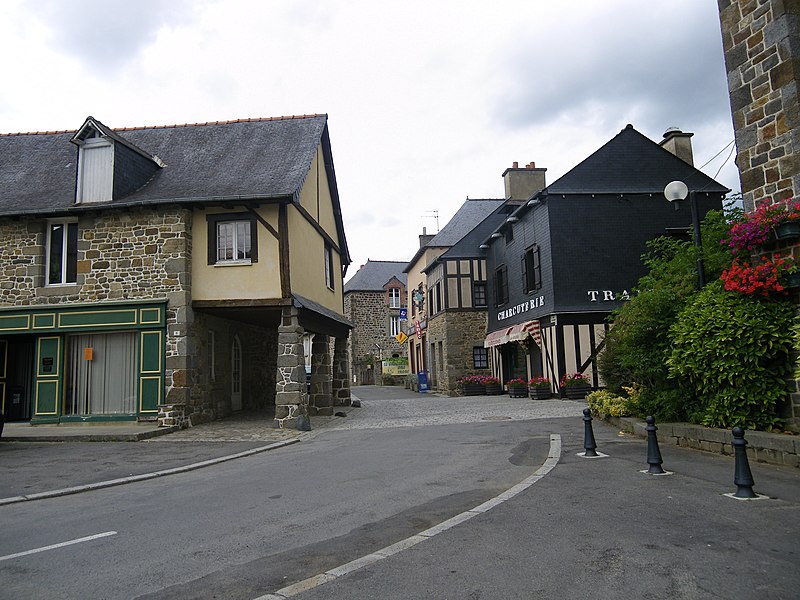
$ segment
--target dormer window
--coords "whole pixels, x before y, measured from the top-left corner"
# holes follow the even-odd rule
[[[104,203],[126,197],[148,183],[164,164],[158,157],[147,153],[90,116],[70,141],[78,146],[78,164],[75,203],[80,204]]]
[[[95,133],[83,141],[79,148],[77,189],[76,198],[76,203],[84,203],[107,202],[113,199],[114,148],[111,142]]]

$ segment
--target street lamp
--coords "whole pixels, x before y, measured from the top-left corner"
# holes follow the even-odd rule
[[[683,181],[672,181],[664,188],[664,195],[668,201],[672,202],[685,200],[688,194],[690,202],[691,213],[696,249],[696,256],[699,287],[703,288],[706,282],[705,277],[704,265],[702,257],[702,247],[700,225],[695,191],[689,191],[688,187]]]

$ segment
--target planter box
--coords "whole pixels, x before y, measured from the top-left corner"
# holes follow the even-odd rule
[[[486,393],[485,387],[481,384],[475,383],[467,383],[463,385],[463,396],[472,396],[485,395]]]
[[[485,389],[485,395],[499,395],[503,393],[503,387],[498,383],[496,384],[486,384]]]
[[[564,397],[568,399],[584,399],[587,394],[591,391],[591,386],[587,385],[579,385],[575,386],[567,386],[563,388]]]
[[[779,223],[774,229],[777,240],[794,239],[800,237],[800,221],[791,221],[787,222]]]
[[[510,387],[508,391],[509,397],[516,398],[522,398],[528,396],[528,391],[527,387],[516,387],[512,388]]]
[[[541,400],[545,400],[550,398],[552,394],[551,388],[529,387],[529,394],[532,399]]]
[[[786,279],[785,287],[790,290],[795,290],[800,289],[800,273],[794,273],[787,276]]]

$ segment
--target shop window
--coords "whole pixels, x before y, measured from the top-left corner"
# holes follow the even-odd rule
[[[524,291],[527,293],[537,290],[542,286],[541,275],[540,253],[538,245],[535,245],[527,249],[522,259],[522,276],[524,287]]]
[[[67,337],[67,366],[64,414],[69,415],[136,414],[137,408],[139,373],[139,332],[123,332],[91,335],[73,335]]]
[[[496,269],[494,276],[494,295],[495,305],[499,306],[505,304],[509,300],[508,291],[508,286],[507,267],[503,265]]]
[[[249,214],[241,213],[234,213],[230,214],[216,214],[207,216],[208,226],[208,264],[234,264],[238,265],[253,263],[258,261],[256,221]]]
[[[47,237],[47,285],[75,284],[77,280],[77,248],[78,226],[77,222],[62,222],[49,222]]]
[[[484,369],[488,368],[488,349],[483,347],[473,347],[473,368],[478,369]]]

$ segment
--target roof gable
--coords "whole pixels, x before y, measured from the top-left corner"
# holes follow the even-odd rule
[[[725,194],[729,190],[634,129],[632,125],[627,125],[622,131],[591,155],[546,188],[546,194],[593,194],[662,193],[667,183],[676,179],[682,180],[692,189]]]
[[[129,205],[258,199],[294,199],[302,186],[319,144],[323,144],[329,177],[334,177],[326,124],[327,115],[269,118],[187,125],[119,129],[111,130],[91,116],[78,131],[0,135],[0,214],[56,214],[68,212],[74,208],[77,166],[77,152],[73,143],[80,141],[81,132],[96,131],[137,154],[160,159],[166,168],[159,169],[145,184],[103,206],[125,206]],[[341,220],[337,189],[332,185],[337,218]]]
[[[368,260],[366,264],[361,266],[357,272],[344,284],[344,293],[360,291],[381,292],[385,291],[385,286],[393,279],[399,281],[403,286],[407,286],[407,276],[403,269],[406,263],[397,261],[374,261]]]

